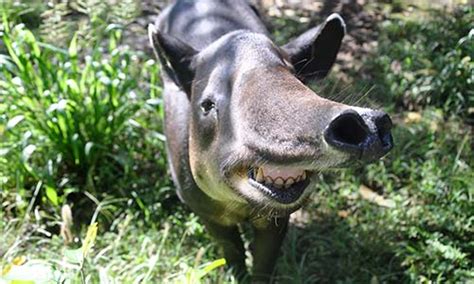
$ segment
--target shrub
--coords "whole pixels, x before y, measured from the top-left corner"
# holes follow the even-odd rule
[[[472,25],[474,21],[474,9],[470,7],[463,7],[449,13],[445,11],[432,11],[429,17],[421,20],[412,20],[392,18],[383,24],[381,30],[378,53],[369,68],[380,87],[380,94],[393,96],[397,104],[412,110],[416,110],[427,105],[441,107],[447,112],[467,116],[468,108],[474,104],[474,48],[474,29]]]
[[[25,192],[37,185],[41,187],[40,196],[45,197],[54,205],[61,205],[63,194],[73,191],[108,192],[120,190],[127,195],[127,181],[118,189],[118,183],[122,177],[127,180],[139,166],[146,167],[152,162],[156,165],[155,174],[165,171],[164,160],[161,154],[163,137],[159,134],[161,119],[156,107],[160,102],[156,97],[156,88],[150,90],[149,85],[140,84],[137,78],[146,77],[159,71],[153,61],[144,62],[143,56],[117,44],[120,40],[121,30],[111,25],[108,30],[108,47],[94,46],[89,51],[78,48],[76,36],[72,40],[67,51],[41,42],[21,24],[12,28],[4,21],[2,38],[9,53],[0,57],[1,73],[0,77],[1,113],[0,122],[4,125],[0,159],[2,186],[8,193],[26,197]],[[150,91],[151,97],[146,104]]]

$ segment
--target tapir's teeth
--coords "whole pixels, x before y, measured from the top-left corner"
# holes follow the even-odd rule
[[[290,177],[290,178],[287,179],[285,183],[285,188],[287,189],[293,185],[295,181],[294,179]]]
[[[277,177],[279,178],[276,178],[274,182],[274,186],[277,188],[282,188],[285,183],[283,179],[281,177]]]
[[[270,185],[274,183],[273,182],[272,178],[267,176],[266,178],[265,176],[265,184],[266,184]]]
[[[276,177],[275,179],[270,176],[266,176],[262,167],[254,167],[253,170],[253,176],[256,182],[263,183],[267,185],[272,186],[279,189],[287,189],[294,185],[294,184],[302,181],[306,179],[307,175],[306,171],[303,171],[300,176],[294,177],[288,177],[285,179],[282,177]]]
[[[257,171],[257,174],[255,175],[256,177],[256,181],[258,182],[262,182],[266,179],[264,177],[262,168],[259,167]]]

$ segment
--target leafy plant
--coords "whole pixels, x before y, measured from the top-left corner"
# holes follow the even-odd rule
[[[398,104],[411,110],[416,110],[428,105],[440,107],[451,113],[462,114],[465,118],[468,114],[468,109],[474,105],[474,25],[474,9],[469,5],[451,12],[434,10],[427,18],[415,19],[392,18],[384,23],[381,28],[379,51],[368,70],[374,77],[379,84],[380,92],[384,96],[391,95]]]
[[[144,101],[148,95],[141,92],[143,87],[135,78],[157,72],[154,62],[142,64],[138,56],[126,49],[118,49],[116,44],[120,41],[121,30],[110,26],[108,51],[98,47],[84,57],[79,53],[83,51],[77,46],[77,37],[73,38],[68,49],[61,49],[38,41],[32,33],[21,24],[10,28],[8,23],[4,18],[2,39],[9,54],[0,56],[1,63],[0,88],[2,114],[1,119],[4,123],[1,151],[2,187],[10,189],[16,188],[16,192],[23,196],[21,192],[35,184],[39,179],[43,183],[45,190],[42,194],[55,206],[61,203],[63,194],[77,189],[95,192],[106,191],[104,186],[113,182],[119,173],[126,174],[131,171],[128,153],[131,145],[127,143],[119,143],[125,139],[133,140],[144,137],[146,142],[140,122],[144,118],[135,118],[138,111],[155,111],[156,101],[152,98],[147,106]],[[159,142],[161,137],[157,136]]]

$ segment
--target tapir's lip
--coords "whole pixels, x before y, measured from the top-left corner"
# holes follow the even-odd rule
[[[303,171],[306,177],[300,181],[294,182],[291,186],[287,187],[277,187],[272,184],[257,181],[255,175],[256,171],[254,167],[251,167],[248,171],[247,178],[248,176],[248,183],[253,187],[261,192],[265,195],[279,203],[288,205],[294,203],[299,200],[310,183],[310,177],[311,172],[307,171]]]

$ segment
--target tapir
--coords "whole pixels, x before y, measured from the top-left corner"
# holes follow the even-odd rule
[[[332,14],[322,23],[281,46],[277,46],[272,40],[257,10],[245,0],[177,0],[161,12],[155,23],[148,26],[150,42],[161,65],[165,116],[164,130],[170,170],[179,198],[197,214],[209,233],[221,247],[225,259],[237,278],[244,282],[270,282],[282,242],[287,230],[289,215],[306,203],[317,182],[317,173],[330,168],[346,167],[356,163],[368,163],[384,156],[394,146],[391,134],[392,123],[390,117],[382,111],[352,106],[329,100],[318,95],[305,84],[311,80],[321,80],[327,75],[335,61],[346,31],[345,23],[338,14]],[[253,230],[252,254],[254,263],[249,273],[245,263],[245,251],[239,227],[244,222],[248,222]]]

